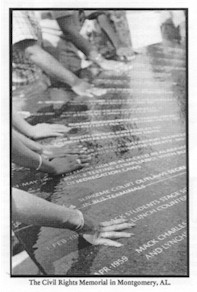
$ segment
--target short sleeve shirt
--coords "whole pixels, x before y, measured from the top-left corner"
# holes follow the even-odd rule
[[[39,44],[41,44],[41,30],[39,24],[35,15],[33,11],[17,11],[13,11],[12,39],[12,81],[13,89],[20,86],[30,84],[41,78],[42,72],[40,68],[36,65],[25,55],[25,51],[15,46],[17,43],[22,42],[26,40],[35,40]]]

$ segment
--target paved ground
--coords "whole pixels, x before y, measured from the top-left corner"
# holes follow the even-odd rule
[[[94,247],[87,244],[73,233],[65,230],[19,225],[15,224],[15,232],[36,264],[43,273],[50,275],[127,275],[133,276],[160,275],[187,276],[186,205],[186,128],[185,117],[186,113],[185,72],[185,51],[183,47],[167,42],[147,47],[142,54],[137,55],[132,65],[128,64],[128,71],[124,73],[118,72],[109,72],[101,73],[94,81],[97,86],[109,88],[107,94],[97,99],[75,98],[65,104],[63,100],[72,96],[70,92],[51,94],[51,100],[41,99],[24,102],[20,110],[32,113],[28,120],[34,123],[40,121],[54,122],[63,124],[68,123],[74,128],[71,135],[71,141],[80,141],[85,145],[94,150],[94,156],[90,167],[67,176],[53,178],[47,175],[34,172],[15,167],[13,178],[13,185],[58,204],[74,205],[90,216],[96,221],[103,221],[121,217],[127,218],[137,225],[133,230],[134,236],[129,239],[118,240],[124,244],[122,248]],[[48,144],[66,144],[66,137],[42,141]]]

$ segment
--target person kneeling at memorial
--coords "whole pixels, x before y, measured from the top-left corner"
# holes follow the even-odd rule
[[[78,210],[73,208],[69,208],[52,203],[21,190],[13,188],[12,195],[12,219],[18,221],[22,222],[26,224],[31,224],[39,226],[52,227],[57,228],[70,229],[77,232],[81,236],[90,243],[94,245],[104,245],[118,247],[122,246],[122,244],[118,242],[110,239],[123,238],[127,238],[131,237],[134,233],[123,232],[121,231],[132,227],[136,224],[130,223],[124,219],[119,219],[111,221],[99,223],[95,223],[92,219]]]
[[[45,90],[49,86],[50,82],[43,73],[43,72],[48,76],[53,79],[69,86],[73,92],[80,96],[87,96],[91,97],[101,95],[103,94],[103,90],[95,88],[93,85],[78,77],[66,68],[56,59],[50,54],[42,48],[42,36],[40,27],[37,19],[33,11],[27,11],[29,10],[21,11],[18,10],[13,12],[12,50],[12,76],[13,96],[20,97],[26,89],[28,93],[28,87],[32,86],[31,92],[37,92],[37,96]],[[41,81],[41,88],[39,93],[37,88]]]
[[[106,42],[106,54],[112,55],[109,59],[114,58],[117,60],[126,60],[128,61],[134,59],[134,53],[132,49],[128,25],[125,11],[107,10],[83,10],[82,15],[84,18],[92,21],[96,21],[100,28],[100,34],[98,29],[94,29],[98,36],[99,33],[102,40],[101,43]],[[104,40],[101,34],[102,31],[106,37],[108,41]],[[112,47],[110,50],[108,42],[109,41]],[[98,41],[96,46],[99,46]]]
[[[75,73],[81,70],[81,60],[78,53],[78,50],[81,51],[88,60],[97,65],[103,70],[115,70],[120,69],[120,67],[124,68],[123,64],[119,62],[107,60],[94,48],[92,46],[87,39],[84,38],[80,33],[80,28],[81,30],[79,19],[79,11],[75,10],[63,10],[59,11],[53,10],[54,11],[41,12],[40,17],[41,17],[40,24],[42,28],[43,43],[44,49],[52,55],[66,68]],[[104,88],[103,91],[97,89],[98,94],[104,92]]]
[[[91,159],[91,155],[85,154],[82,147],[77,150],[79,154],[72,153],[68,154],[68,148],[66,147],[62,149],[58,149],[53,151],[47,150],[38,143],[36,143],[15,130],[13,128],[12,133],[12,161],[18,165],[28,168],[43,172],[49,173],[54,175],[58,175],[71,172],[89,165],[88,163]]]

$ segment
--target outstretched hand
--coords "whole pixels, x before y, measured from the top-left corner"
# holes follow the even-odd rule
[[[41,138],[52,137],[63,136],[71,130],[71,128],[64,125],[58,124],[53,124],[41,123],[34,126],[33,125],[32,131],[32,135],[31,135],[33,139],[37,139]]]
[[[128,51],[129,50],[123,47],[121,47],[117,49],[116,52],[117,56],[119,57],[121,61],[130,61],[134,59],[135,59],[135,55],[133,54],[132,56],[131,53]]]
[[[121,231],[132,227],[136,225],[132,223],[128,223],[128,220],[124,219],[117,219],[117,220],[105,222],[100,223],[98,228],[92,233],[93,232],[84,231],[84,234],[83,232],[83,228],[82,231],[81,236],[87,241],[93,245],[102,245],[118,247],[122,246],[122,244],[116,241],[110,239],[124,238],[128,238],[135,234],[127,232],[123,232]]]
[[[80,169],[86,166],[89,166],[89,162],[91,161],[91,155],[81,154],[77,155],[67,155],[63,157],[58,157],[53,159],[49,161],[51,171],[50,172],[55,175],[58,175],[72,172],[73,171]]]
[[[78,143],[69,143],[62,146],[59,146],[47,145],[43,147],[42,155],[47,159],[50,160],[56,158],[64,157],[67,155],[74,154],[78,154],[78,155],[82,154],[86,154],[89,155],[94,153],[93,150],[89,149],[86,147]]]
[[[86,96],[91,97],[104,95],[106,93],[106,89],[98,88],[95,87],[91,84],[83,80],[80,80],[76,85],[72,87],[72,89],[77,95],[82,96]]]
[[[101,69],[109,71],[126,71],[128,69],[126,65],[123,63],[118,61],[110,60],[103,59],[99,64],[99,65],[101,68]]]

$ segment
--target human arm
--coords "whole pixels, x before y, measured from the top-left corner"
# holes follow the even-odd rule
[[[31,224],[41,226],[58,228],[69,229],[76,231],[81,236],[90,243],[94,245],[105,245],[119,247],[123,245],[118,242],[112,240],[109,238],[118,238],[125,237],[127,238],[134,234],[120,231],[134,226],[134,224],[128,223],[123,219],[119,219],[113,222],[104,222],[96,226],[89,216],[82,214],[79,210],[71,208],[67,208],[63,206],[57,205],[18,189],[13,189],[12,194],[12,214],[14,220],[20,221],[26,224]]]
[[[81,214],[77,211],[73,209],[58,205],[47,201],[43,199],[24,191],[17,189],[13,188],[12,193],[12,211],[13,219],[22,222],[26,224],[31,224],[41,226],[60,228],[68,228],[74,230],[81,224]]]
[[[13,109],[12,119],[12,123],[13,127],[23,134],[33,139],[37,139],[46,137],[50,137],[63,136],[70,130],[70,127],[64,126],[65,125],[53,124],[42,123],[35,125],[31,125],[23,119],[21,115],[19,114],[14,110]]]
[[[86,55],[86,57],[94,63],[100,66],[101,57],[103,61],[103,59],[99,53],[98,54],[97,50],[93,49],[91,45],[78,31],[75,25],[73,25],[72,17],[73,18],[74,17],[73,15],[57,17],[58,15],[56,12],[56,19],[61,29],[64,34],[64,38],[69,41],[70,41],[80,50]]]
[[[106,14],[104,13],[100,15],[99,15],[97,19],[98,22],[101,28],[108,37],[115,49],[117,50],[119,47],[120,46],[119,41],[117,37],[116,33],[112,27],[112,26]]]
[[[37,44],[35,40],[26,40],[18,43],[15,45],[22,48],[19,49],[23,50],[24,48],[26,56],[32,61],[32,62],[38,66],[45,72],[50,76],[64,83],[67,83],[76,94],[82,96],[86,96],[90,97],[97,96],[104,94],[106,92],[102,89],[96,89],[90,84],[82,79],[79,78],[71,72],[67,70],[64,66],[51,55],[45,51]]]
[[[81,95],[92,96],[91,92],[92,88],[90,84],[79,78],[71,72],[69,71],[57,60],[40,46],[38,34],[34,28],[30,19],[32,19],[35,24],[36,20],[34,13],[30,11],[13,11],[13,35],[12,39],[13,47],[13,52],[16,52],[18,56],[22,55],[22,63],[24,59],[29,59],[32,63],[36,65],[49,76],[62,82],[68,84],[71,88],[76,94]],[[16,63],[18,63],[19,59],[16,59]]]
[[[56,19],[64,35],[63,35],[66,40],[70,41],[80,50],[85,54],[87,58],[99,66],[104,69],[111,69],[110,65],[112,64],[113,66],[118,64],[113,64],[106,60],[99,54],[97,50],[93,49],[90,43],[79,33],[75,24],[74,17],[77,17],[74,15],[68,15],[62,16],[62,14],[60,11],[60,17],[58,17],[58,13],[56,11],[55,16],[56,14]],[[106,15],[102,12],[98,12],[98,16],[96,12],[97,17],[101,27],[105,31],[117,50],[117,53],[119,50],[119,44],[118,39],[115,32],[112,27]]]
[[[36,40],[30,40],[26,39],[26,40],[16,43],[15,46],[19,51],[24,51],[26,57],[39,67],[50,76],[58,80],[71,86],[72,87],[76,85],[80,80],[79,78],[60,64],[54,57],[44,50],[38,45]]]
[[[38,144],[12,129],[12,158],[13,162],[21,166],[37,170],[55,175],[61,175],[59,174],[69,173],[73,171],[81,168],[88,165],[91,158],[91,156],[87,154],[81,153],[78,155],[71,155],[63,154],[53,158],[48,158],[46,154],[46,149],[42,148],[38,149],[37,145]]]
[[[42,152],[42,147],[37,147],[37,142],[35,147],[34,148],[34,144],[29,144],[29,139],[14,130],[12,130],[12,161],[17,164],[21,166],[33,169],[37,169],[40,163],[40,155]],[[40,171],[47,172],[53,172],[53,169],[50,164],[46,159],[42,159],[42,164],[40,168]],[[34,142],[30,140],[30,142],[34,143]]]
[[[130,54],[126,48],[122,47],[121,43],[118,37],[116,32],[111,24],[110,20],[109,19],[106,14],[103,13],[97,17],[97,20],[101,28],[108,37],[114,47],[116,51],[116,55],[121,59],[119,60],[132,60],[134,57],[134,55],[130,55]]]
[[[72,15],[68,16],[55,17],[61,29],[64,34],[64,38],[69,41],[70,41],[81,51],[87,56],[90,54],[91,50],[92,50],[91,45],[78,31],[76,26],[72,24],[71,18],[74,16]]]

